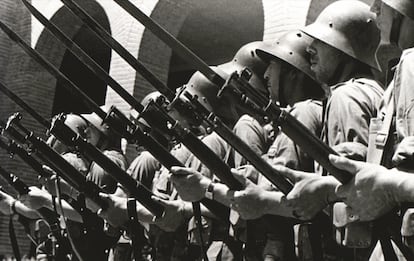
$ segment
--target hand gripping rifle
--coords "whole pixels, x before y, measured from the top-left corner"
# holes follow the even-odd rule
[[[258,155],[244,142],[239,138],[217,117],[206,109],[198,102],[196,97],[188,97],[192,104],[189,104],[178,97],[153,74],[143,65],[137,60],[111,36],[91,17],[75,3],[69,0],[62,0],[71,11],[81,19],[109,46],[115,50],[122,57],[135,69],[141,73],[151,84],[171,101],[175,109],[183,115],[192,118],[194,122],[205,122],[230,144],[270,180],[276,186],[286,194],[291,190],[292,186],[286,179],[276,173],[274,169],[263,159]],[[160,126],[160,121],[154,122],[155,119],[146,113],[133,97],[120,86],[101,68],[74,43],[67,37],[55,26],[44,17],[25,0],[22,0],[34,16],[40,21],[76,56],[110,86],[135,109],[141,113],[141,116],[154,126]],[[149,105],[154,107],[154,104]]]
[[[46,221],[50,229],[50,237],[52,244],[52,252],[51,254],[53,259],[56,260],[57,256],[66,253],[69,249],[59,249],[64,246],[60,232],[61,232],[60,223],[58,219],[58,215],[53,211],[47,208],[43,207],[36,210],[40,217]],[[0,176],[10,184],[20,195],[24,195],[30,193],[30,188],[22,181],[16,176],[6,171],[4,168],[0,167]]]

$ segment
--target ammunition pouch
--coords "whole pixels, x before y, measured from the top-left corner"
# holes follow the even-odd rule
[[[202,216],[201,219],[202,235],[203,241],[204,239],[204,243],[207,247],[211,242],[212,238],[213,228],[214,225],[212,220],[208,218],[206,218]],[[188,239],[190,244],[201,246],[201,241],[197,226],[194,217],[193,217],[189,220],[188,225],[188,230],[187,228],[188,235]]]
[[[295,253],[297,258],[302,261],[307,260],[313,260],[313,256],[311,243],[310,240],[310,229],[311,223],[301,223],[303,224],[298,224],[294,225],[294,235],[295,249]]]
[[[405,211],[405,212],[403,216],[401,228],[401,231],[402,241],[406,247],[407,246],[411,251],[414,251],[414,208],[410,208]]]
[[[336,229],[335,232],[336,241],[339,245],[350,248],[367,248],[371,246],[373,242],[373,222],[361,222],[357,221],[358,217],[352,214],[349,207],[345,203],[339,202],[341,203],[335,203],[333,209],[333,223]]]

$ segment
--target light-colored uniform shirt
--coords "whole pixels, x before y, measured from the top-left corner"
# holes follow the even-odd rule
[[[101,167],[96,163],[92,161],[89,172],[87,176],[87,179],[92,181],[100,187],[102,187],[106,193],[113,194],[117,187],[117,183],[115,179]],[[114,150],[106,150],[102,152],[106,156],[119,166],[122,170],[126,170],[127,166],[127,162],[125,156],[121,152]]]
[[[346,82],[338,84],[332,87],[332,94],[328,101],[324,117],[324,125],[322,133],[322,139],[331,147],[344,142],[357,142],[368,146],[368,136],[370,119],[376,117],[378,108],[383,94],[383,89],[376,81],[363,78],[353,79]]]

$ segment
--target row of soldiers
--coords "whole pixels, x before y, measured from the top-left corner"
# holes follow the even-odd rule
[[[344,184],[314,162],[314,156],[302,148],[272,121],[237,101],[228,93],[218,95],[216,86],[199,72],[195,73],[184,87],[176,92],[178,97],[185,91],[199,98],[202,105],[216,114],[242,140],[294,186],[287,195],[220,136],[172,109],[169,114],[192,132],[232,169],[232,176],[243,186],[236,190],[220,179],[219,170],[212,170],[185,146],[163,133],[149,130],[184,166],[166,167],[148,151],[141,151],[129,166],[122,152],[121,139],[115,130],[95,113],[85,114],[66,114],[64,123],[85,140],[100,150],[119,167],[154,193],[152,200],[163,206],[163,215],[156,216],[134,198],[131,192],[98,164],[85,158],[75,148],[68,146],[52,135],[48,141],[49,146],[59,153],[79,171],[105,191],[99,195],[106,203],[105,209],[86,197],[82,202],[83,193],[59,178],[59,173],[44,165],[51,177],[40,180],[43,188],[31,187],[29,192],[17,199],[1,191],[0,211],[7,215],[18,214],[33,219],[38,217],[36,210],[43,208],[54,210],[64,217],[68,241],[70,251],[60,258],[91,260],[106,260],[110,249],[109,260],[294,260],[408,260],[414,256],[413,233],[413,210],[404,204],[412,202],[413,145],[411,120],[413,98],[409,89],[411,48],[414,43],[414,3],[409,0],[377,0],[370,6],[355,0],[340,0],[327,6],[312,24],[284,35],[274,43],[255,42],[243,46],[230,62],[210,68],[224,78],[229,78],[235,72],[248,75],[249,84],[258,92],[275,101],[341,156],[329,154],[329,161],[336,168],[352,174],[352,179]],[[388,86],[376,80],[381,69],[376,59],[379,42],[400,48],[403,52]],[[231,209],[225,219],[201,204],[201,220],[192,203],[208,198]],[[37,246],[37,260],[52,259],[53,242],[50,238]],[[130,119],[145,130],[150,124],[131,111]],[[144,105],[159,101],[161,94],[156,91],[143,99]],[[398,216],[397,226],[388,231],[394,216]]]

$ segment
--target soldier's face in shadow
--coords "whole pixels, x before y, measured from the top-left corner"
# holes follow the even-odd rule
[[[340,63],[343,55],[341,51],[326,44],[319,40],[315,39],[310,45],[307,49],[307,51],[310,55],[311,70],[314,72],[316,77],[319,82],[328,84],[329,86],[336,83],[331,81],[334,75],[337,70]]]
[[[265,83],[268,91],[272,100],[277,101],[279,101],[280,97],[279,98],[280,88],[280,80],[281,66],[281,62],[279,61],[271,60],[267,69],[264,74]]]

